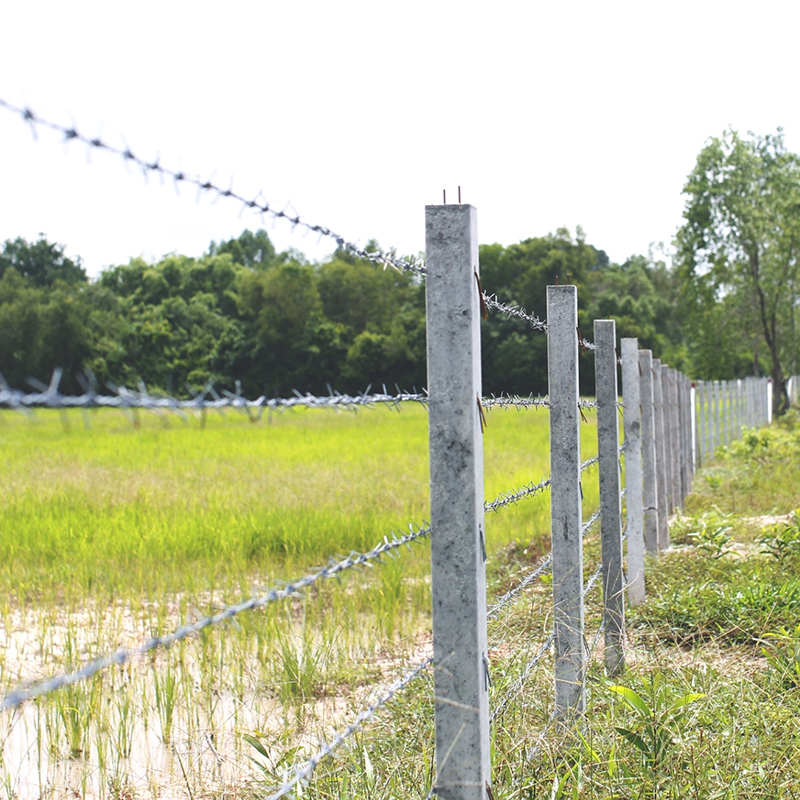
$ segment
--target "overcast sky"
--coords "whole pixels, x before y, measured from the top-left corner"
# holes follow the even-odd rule
[[[800,150],[797,49],[800,4],[795,2],[534,2],[308,2],[33,3],[0,3],[0,97],[46,117],[173,167],[265,199],[363,244],[371,237],[406,254],[424,249],[424,205],[457,198],[477,206],[480,241],[506,244],[581,224],[589,241],[618,261],[672,238],[681,220],[683,183],[705,141],[728,127],[765,134],[783,125],[789,149]],[[37,140],[19,118],[0,108],[0,240],[44,234],[82,258],[90,274],[139,254],[154,260],[171,251],[200,256],[211,241],[235,237],[245,228],[266,227],[278,248],[296,247],[312,258],[323,258],[334,246],[252,214],[230,200],[211,201],[138,172],[115,157],[74,144],[64,145],[57,135],[40,129]]]

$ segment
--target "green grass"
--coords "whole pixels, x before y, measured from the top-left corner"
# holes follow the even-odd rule
[[[289,411],[254,426],[241,417],[209,417],[203,428],[195,421],[185,425],[174,419],[166,426],[154,416],[143,416],[137,429],[117,412],[97,412],[86,430],[77,412],[67,414],[68,427],[56,412],[38,412],[33,422],[4,411],[0,425],[0,466],[6,479],[0,487],[0,593],[24,601],[69,596],[209,590],[234,581],[283,576],[336,554],[368,549],[392,530],[401,532],[428,517],[427,411],[410,406],[399,413],[382,408],[339,414],[318,410]],[[547,412],[493,411],[485,435],[487,497],[549,474]],[[545,496],[489,517],[486,533],[490,549],[515,541],[522,543],[548,535],[549,504]],[[597,503],[596,479],[586,478],[586,507]],[[593,424],[583,425],[587,454],[592,452]]]
[[[70,669],[95,656],[138,643],[326,561],[329,556],[372,547],[392,531],[402,533],[428,516],[427,411],[415,405],[399,413],[380,407],[355,414],[305,410],[283,413],[255,425],[235,415],[182,422],[142,415],[136,428],[117,411],[91,413],[88,429],[79,413],[38,412],[33,420],[0,411],[0,598],[4,635],[0,656],[0,688]],[[374,684],[392,680],[430,643],[429,547],[423,542],[370,569],[316,585],[300,596],[248,615],[151,657],[28,705],[19,716],[7,715],[0,733],[0,785],[10,797],[27,786],[38,797],[87,797],[206,796],[223,787],[250,797],[279,775],[318,738],[361,710]],[[488,413],[484,439],[487,499],[549,474],[547,412],[498,410]],[[549,493],[487,515],[487,541],[493,578],[490,600],[549,547]],[[340,796],[379,790],[384,758],[411,752],[404,722],[416,718],[423,738],[430,709],[424,681],[374,728],[384,734],[377,754],[359,736],[345,757],[358,760],[336,779]],[[396,791],[425,786],[430,772],[430,747],[424,745],[396,778]],[[585,517],[597,506],[597,468],[583,476]],[[581,429],[585,458],[596,453],[594,416]],[[501,624],[522,648],[526,632],[514,618]],[[253,749],[252,741],[265,743],[266,761]]]

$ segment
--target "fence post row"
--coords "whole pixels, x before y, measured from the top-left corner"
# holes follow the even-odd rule
[[[436,794],[444,800],[485,800],[491,781],[488,691],[489,687],[486,606],[483,469],[483,451],[480,401],[482,394],[481,377],[479,269],[476,210],[470,205],[426,206],[426,305],[429,420],[432,588],[435,683]]]
[[[481,306],[475,208],[467,205],[426,206],[426,309],[429,406],[432,588],[435,674],[436,793],[446,800],[485,800],[490,781],[489,672],[486,621],[485,545],[481,409],[480,318]],[[737,438],[744,424],[762,424],[770,420],[769,381],[749,378],[742,382],[699,381],[694,389],[687,378],[638,347],[637,339],[622,339],[623,410],[626,459],[628,583],[624,574],[619,448],[616,336],[614,320],[597,320],[594,324],[606,670],[612,676],[624,668],[625,588],[633,605],[645,597],[644,552],[655,554],[669,546],[668,516],[689,494],[695,467],[714,455],[716,448]],[[555,662],[555,716],[562,724],[585,712],[586,651],[584,632],[583,546],[576,286],[547,286],[547,329],[551,470],[550,480]]]

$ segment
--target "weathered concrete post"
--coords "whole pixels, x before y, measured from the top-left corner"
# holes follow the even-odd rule
[[[693,383],[688,376],[684,376],[686,394],[687,412],[687,419],[689,450],[687,454],[688,493],[692,492],[693,481],[696,459],[695,455],[696,445],[696,428],[695,407],[694,388]]]
[[[696,415],[698,422],[697,445],[697,465],[701,467],[705,460],[705,427],[704,404],[704,393],[705,381],[697,381],[695,394],[696,400]]]
[[[680,428],[679,405],[678,378],[677,370],[669,367],[667,371],[669,389],[670,435],[671,456],[670,461],[672,472],[672,510],[681,507],[680,448]]]
[[[637,338],[622,338],[621,343],[623,398],[623,418],[625,451],[626,521],[628,598],[631,605],[639,605],[645,598],[643,512],[642,446],[640,396],[640,377],[638,343]]]
[[[665,431],[664,394],[663,366],[659,359],[653,359],[653,393],[655,428],[656,466],[658,491],[657,495],[658,509],[658,547],[659,551],[666,549],[669,545],[668,517],[669,513],[668,506],[669,500],[667,478],[668,471],[667,456],[668,449]]]
[[[597,416],[602,564],[603,568],[604,658],[607,674],[614,676],[625,669],[624,643],[625,619],[621,512],[618,415],[617,408],[618,395],[615,320],[594,320],[594,329]]]
[[[664,438],[665,484],[667,507],[667,511],[670,515],[675,507],[675,489],[673,463],[673,439],[675,432],[673,427],[672,406],[672,397],[670,375],[670,369],[667,365],[662,363],[660,369],[661,373],[662,407]]]
[[[652,354],[651,350],[640,350],[639,355],[641,426],[642,462],[643,484],[644,540],[646,552],[655,556],[658,552],[658,497],[655,418],[653,395],[654,388]]]
[[[435,668],[435,718],[438,797],[448,800],[486,800],[487,786],[491,784],[488,693],[483,472],[483,447],[480,418],[481,378],[479,270],[476,210],[468,205],[426,206],[426,241],[427,265],[426,298],[429,416],[433,630]]]
[[[555,714],[562,722],[585,711],[585,671],[582,524],[582,509],[580,479],[580,461],[577,317],[577,288],[573,286],[547,286],[549,403],[550,407],[551,499],[551,520],[555,641]]]

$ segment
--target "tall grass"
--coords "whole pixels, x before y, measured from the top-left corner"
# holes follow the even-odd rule
[[[314,410],[289,411],[254,426],[239,416],[209,417],[205,427],[143,416],[140,428],[133,427],[119,412],[93,413],[91,427],[85,429],[75,411],[69,427],[56,412],[38,412],[33,422],[5,411],[0,429],[0,468],[6,478],[0,487],[0,593],[22,602],[99,593],[208,590],[233,581],[281,575],[337,553],[367,549],[386,534],[424,520],[428,513],[427,417],[423,408],[410,406],[399,413],[379,407],[356,414]],[[547,412],[495,411],[489,415],[485,438],[487,499],[549,473]],[[546,497],[518,505],[486,520],[489,548],[548,535],[550,505]],[[587,507],[596,504],[596,480],[588,478],[584,487]],[[587,453],[593,452],[593,424],[582,426]]]
[[[38,412],[33,420],[0,411],[0,594],[0,689],[77,666],[91,657],[134,644],[264,589],[274,581],[296,577],[332,556],[366,548],[428,517],[427,411],[414,405],[399,412],[381,408],[338,414],[322,410],[295,410],[253,424],[234,415],[184,423],[141,414],[138,428],[114,411],[92,413],[88,429],[77,413]],[[225,786],[241,793],[269,774],[277,776],[327,731],[359,707],[377,684],[396,677],[404,662],[430,647],[429,551],[424,541],[375,567],[311,587],[304,595],[237,618],[221,631],[209,630],[173,649],[32,704],[0,722],[0,786],[19,797],[196,796]],[[496,410],[489,413],[484,438],[487,499],[549,474],[547,412]],[[487,542],[496,590],[549,546],[549,494],[545,494],[487,516]],[[583,475],[585,515],[597,505],[596,469]],[[584,458],[596,453],[594,417],[582,426]],[[423,763],[411,771],[423,785],[431,768],[423,747]],[[386,738],[387,755],[398,740],[398,733]],[[416,711],[426,717],[429,703],[421,700]],[[253,749],[249,741],[259,742],[268,758]],[[364,749],[359,757],[363,769],[370,757]],[[259,754],[261,769],[250,763]]]

